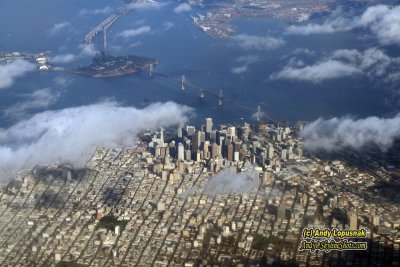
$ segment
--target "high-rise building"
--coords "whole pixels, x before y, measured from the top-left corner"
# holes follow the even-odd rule
[[[373,226],[380,226],[380,216],[378,215],[373,215],[372,218],[372,222]]]
[[[282,140],[281,136],[281,132],[280,128],[279,128],[276,133],[275,138],[276,141],[280,142]]]
[[[286,140],[286,134],[284,130],[283,132],[282,130],[281,135],[282,140]]]
[[[225,141],[225,137],[224,136],[220,136],[219,139],[219,141],[217,142],[219,146],[223,147],[222,146],[224,145]]]
[[[282,160],[286,160],[287,158],[287,150],[286,149],[282,149],[281,152],[281,158]]]
[[[280,219],[285,219],[286,211],[286,207],[284,203],[282,203],[278,206],[277,213],[277,218]]]
[[[162,149],[158,146],[156,147],[155,148],[155,155],[154,153],[155,157],[159,157],[161,153],[160,149],[161,150]]]
[[[268,151],[267,155],[268,159],[272,159],[274,156],[274,149],[273,144],[270,143],[268,146]]]
[[[242,125],[241,132],[240,132],[241,134],[241,138],[242,136],[243,140],[247,141],[249,139],[249,135],[251,131],[250,126],[249,124],[245,123],[243,127]]]
[[[227,155],[228,161],[233,161],[233,146],[231,142],[227,147]]]
[[[160,135],[160,146],[162,146],[163,148],[164,144],[164,130],[165,129],[161,128]]]
[[[173,157],[176,157],[177,153],[177,148],[175,144],[175,141],[171,141],[167,146],[168,150],[167,148],[168,152],[167,150],[167,155],[169,155]]]
[[[117,237],[120,233],[120,227],[118,224],[116,227],[115,225],[114,232],[115,230],[115,235],[117,235]]]
[[[240,152],[241,144],[240,142],[234,142],[233,147],[234,145],[234,152]]]
[[[192,149],[191,149],[193,153],[197,152],[198,148],[200,147],[201,141],[201,131],[197,131],[196,133],[192,135]]]
[[[292,160],[294,158],[293,147],[294,146],[289,146],[287,154],[289,160]]]
[[[195,155],[195,160],[196,162],[200,162],[202,158],[202,154],[201,151],[198,150]]]
[[[206,139],[206,133],[203,131],[201,131],[200,134],[201,135],[200,139],[201,143],[204,143]]]
[[[182,143],[179,143],[178,146],[178,160],[184,160],[184,147]]]
[[[228,135],[232,137],[236,136],[236,128],[233,126],[232,126],[228,128]]]
[[[269,171],[264,171],[262,177],[262,182],[264,185],[268,185],[270,183],[271,177],[271,172]]]
[[[234,152],[234,156],[233,160],[236,162],[240,160],[240,153],[237,151]]]
[[[212,131],[213,125],[212,118],[207,118],[205,119],[206,127],[205,132],[208,133],[210,133]]]
[[[356,211],[354,210],[349,212],[348,213],[348,217],[349,225],[350,229],[358,229],[358,215]]]
[[[179,124],[178,130],[178,134],[177,134],[179,139],[182,139],[183,137],[183,130],[184,126],[182,122]]]
[[[296,149],[296,153],[299,158],[301,159],[303,155],[303,149],[301,147],[297,147]]]
[[[213,143],[212,145],[211,154],[212,158],[216,158],[220,153],[220,151],[219,147],[217,143]]]
[[[259,161],[258,163],[262,166],[264,166],[266,161],[266,158],[265,151],[261,152],[259,154]]]
[[[185,160],[187,161],[191,161],[191,150],[189,149],[187,150],[185,150]]]
[[[68,181],[71,181],[72,179],[72,174],[71,170],[63,170],[63,178]]]
[[[203,156],[205,159],[209,159],[210,156],[209,153],[210,155],[209,150],[209,141],[205,141],[203,147]]]
[[[211,142],[216,142],[217,138],[217,132],[216,130],[212,130],[210,133],[210,136],[209,137]]]
[[[196,129],[194,126],[188,126],[186,127],[187,135],[190,136],[191,136],[195,133]]]

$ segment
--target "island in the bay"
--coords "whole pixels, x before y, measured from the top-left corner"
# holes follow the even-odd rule
[[[92,76],[93,77],[104,77],[119,76],[134,73],[146,68],[150,68],[152,65],[159,64],[155,59],[130,55],[126,56],[113,56],[105,52],[100,52],[94,57],[91,65],[85,67],[81,67],[70,70],[75,73]]]

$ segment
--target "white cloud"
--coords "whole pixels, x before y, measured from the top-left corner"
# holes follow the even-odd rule
[[[328,34],[336,32],[347,31],[358,28],[365,28],[370,30],[378,39],[380,43],[384,45],[393,44],[400,44],[400,6],[398,6],[391,8],[385,5],[375,5],[377,6],[368,7],[360,16],[352,17],[345,17],[342,12],[336,12],[321,24],[310,23],[306,25],[298,26],[292,26],[287,29],[288,34],[302,35],[321,34]]]
[[[166,23],[162,23],[164,24],[162,25],[164,30],[168,30],[172,28],[174,25],[174,23],[170,22],[164,22]]]
[[[9,107],[4,112],[6,116],[17,117],[21,117],[25,115],[28,111],[36,109],[43,109],[48,107],[56,103],[61,95],[60,91],[54,92],[49,88],[45,88],[37,90],[30,94],[24,95],[25,100]]]
[[[19,59],[16,60],[8,64],[2,65],[0,65],[0,89],[10,87],[13,83],[15,79],[16,78],[22,76],[26,73],[30,71],[32,71],[36,69],[35,65],[25,60]]]
[[[241,48],[245,49],[266,50],[275,49],[285,44],[285,42],[281,39],[268,36],[263,37],[244,34],[240,34],[233,37],[233,39]]]
[[[75,54],[70,54],[72,53],[67,54],[63,54],[57,55],[54,56],[49,58],[49,62],[51,63],[60,64],[65,64],[73,62],[83,57],[91,57],[95,56],[98,52],[94,44],[82,44],[77,47],[80,49],[79,53]]]
[[[180,14],[178,13],[188,12],[192,10],[191,5],[190,5],[186,3],[183,3],[179,5],[175,8],[174,7],[174,12]]]
[[[229,169],[222,170],[217,176],[211,178],[205,188],[204,192],[210,196],[214,196],[218,194],[241,193],[247,193],[258,188],[259,184],[259,178],[258,173],[253,170],[237,173],[231,173]]]
[[[231,72],[235,74],[242,74],[248,71],[249,64],[250,65],[255,63],[260,60],[259,59],[257,56],[251,55],[249,55],[245,56],[241,56],[235,59],[235,62],[242,65],[234,67],[231,68]]]
[[[287,79],[320,82],[324,80],[332,79],[356,75],[366,75],[370,79],[388,83],[395,81],[389,77],[397,71],[400,66],[400,58],[390,58],[384,51],[377,48],[371,48],[363,51],[344,49],[337,50],[333,52],[328,56],[318,62],[308,66],[304,66],[304,62],[295,58],[290,59],[287,65],[280,71],[271,75],[271,79]]]
[[[48,58],[50,63],[61,64],[65,64],[73,62],[79,59],[79,58],[88,57],[92,57],[96,55],[99,51],[96,48],[94,44],[82,44],[78,46],[78,47],[80,51],[76,54],[70,54],[72,53],[56,55]]]
[[[377,36],[379,41],[383,44],[400,44],[400,5],[392,8],[382,5],[378,5],[373,7],[370,7],[363,13],[358,21],[356,21],[356,27],[358,23],[362,27],[369,27],[373,33]]]
[[[137,41],[133,43],[132,43],[128,46],[129,48],[136,47],[142,44],[142,42],[141,41]]]
[[[400,64],[399,59],[395,58],[391,58],[384,53],[383,51],[376,48],[371,48],[361,52],[354,50],[350,50],[344,49],[335,51],[332,56],[334,58],[345,61],[350,63],[371,76],[379,76],[377,77],[384,76],[389,66],[393,64]]]
[[[74,61],[78,58],[75,55],[71,54],[64,54],[60,55],[57,55],[53,57],[50,57],[49,60],[52,63],[61,63],[61,64],[65,63],[69,63]]]
[[[265,116],[265,112],[264,112],[260,110],[256,111],[256,112],[252,114],[252,117],[254,120],[263,118]]]
[[[94,44],[84,44],[79,46],[80,50],[81,49],[79,57],[80,56],[95,56],[98,52],[99,51],[95,48]]]
[[[248,71],[248,66],[246,65],[242,65],[244,66],[235,67],[231,68],[231,72],[235,74],[242,74]]]
[[[258,57],[254,55],[249,55],[245,56],[242,56],[238,57],[235,61],[239,63],[250,64],[251,64],[255,63],[259,61],[259,57]]]
[[[138,25],[142,25],[146,23],[146,19],[142,19],[137,21],[133,24]]]
[[[153,104],[143,109],[138,109],[130,107],[122,107],[112,102],[91,105],[71,108],[55,111],[48,111],[37,114],[30,118],[19,122],[8,128],[0,129],[0,174],[6,177],[11,175],[24,166],[28,167],[38,164],[61,163],[70,163],[76,165],[82,165],[99,145],[112,148],[133,145],[137,139],[137,135],[140,131],[150,128],[171,126],[185,120],[187,115],[192,111],[189,107],[176,104],[172,102]]]
[[[322,24],[315,24],[311,23],[306,25],[300,26],[295,26],[293,25],[288,28],[287,31],[288,34],[299,35],[326,34],[329,34],[341,31],[346,31],[351,29],[350,25],[347,23],[345,23],[345,19],[339,18],[337,18],[333,20],[328,20],[326,21]]]
[[[144,26],[134,29],[125,30],[120,33],[119,32],[119,36],[123,37],[124,38],[130,38],[138,36],[151,31],[151,27],[149,26]]]
[[[107,6],[101,9],[83,9],[78,12],[79,17],[80,16],[93,15],[102,15],[111,13],[114,10],[111,7]]]
[[[157,2],[153,1],[155,2],[150,2],[132,3],[129,4],[125,7],[131,10],[136,10],[140,11],[147,10],[156,10],[160,9],[165,6],[169,4],[168,2],[160,3],[161,2]]]
[[[55,84],[58,89],[63,89],[70,86],[72,84],[73,80],[73,79],[60,76],[57,77],[53,79],[55,80],[53,80]]]
[[[48,34],[51,35],[51,36],[60,34],[62,31],[66,31],[71,29],[71,24],[68,22],[62,22],[60,23],[54,24],[52,28],[48,31]]]
[[[296,48],[293,52],[294,55],[302,55],[315,56],[315,51],[313,51],[307,48]]]
[[[305,126],[301,134],[305,141],[304,145],[306,149],[313,151],[316,150],[337,151],[346,148],[360,149],[367,145],[373,144],[378,146],[383,150],[388,149],[396,139],[400,137],[400,113],[398,115],[392,118],[386,118],[370,117],[356,120],[348,117],[334,118],[327,120],[319,119]]]
[[[361,73],[361,71],[353,66],[339,61],[333,60],[328,60],[328,61],[315,64],[315,65],[298,68],[289,66],[287,66],[279,72],[272,75],[271,76],[272,79],[284,79],[299,80],[316,82],[317,83],[326,80],[331,79],[348,76]]]

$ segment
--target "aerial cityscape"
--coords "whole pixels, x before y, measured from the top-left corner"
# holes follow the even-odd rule
[[[58,267],[119,266],[400,266],[400,93],[400,7],[396,1],[356,0],[352,1],[224,0],[155,1],[151,0],[100,0],[94,3],[76,0],[0,1],[0,266],[54,266]]]

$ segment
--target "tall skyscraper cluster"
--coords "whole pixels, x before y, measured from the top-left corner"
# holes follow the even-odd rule
[[[278,171],[283,161],[301,159],[302,155],[302,145],[291,137],[292,130],[288,127],[283,127],[258,123],[253,127],[246,123],[241,126],[231,126],[221,125],[215,130],[212,118],[206,118],[203,125],[197,129],[195,126],[189,125],[179,124],[176,135],[172,136],[170,141],[166,143],[163,128],[158,134],[154,135],[149,145],[150,152],[155,156],[163,158],[168,157],[173,158],[179,162],[203,162],[207,163],[211,170],[217,172],[222,166],[231,165],[237,165],[241,162],[248,161],[261,167]]]

